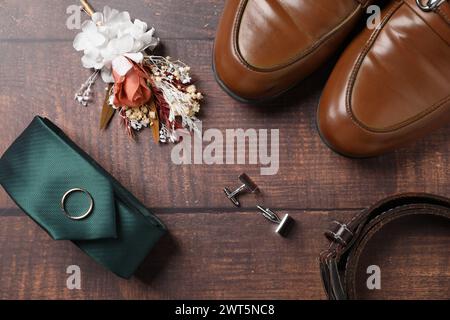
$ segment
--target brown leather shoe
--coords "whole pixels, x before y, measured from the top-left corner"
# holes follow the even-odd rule
[[[427,0],[419,0],[419,4],[414,0],[398,0],[393,2],[384,10],[381,28],[374,30],[366,29],[353,41],[340,58],[324,90],[318,110],[318,126],[322,137],[329,146],[337,152],[350,157],[366,157],[378,155],[394,149],[411,140],[416,139],[447,123],[450,118],[450,2],[440,0],[431,0],[430,4],[440,5],[433,10],[426,9]]]
[[[228,0],[226,4],[219,26],[215,43],[213,63],[217,80],[228,93],[238,100],[246,102],[256,102],[279,95],[313,72],[316,68],[326,61],[339,46],[363,13],[363,8],[374,0],[316,0],[312,1],[296,0]]]

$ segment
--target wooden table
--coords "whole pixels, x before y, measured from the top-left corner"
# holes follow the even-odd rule
[[[368,160],[352,160],[336,155],[321,142],[315,126],[316,107],[332,63],[324,67],[283,97],[261,106],[244,106],[231,99],[216,84],[211,68],[211,55],[216,28],[223,6],[221,0],[143,0],[128,2],[116,0],[99,0],[92,3],[99,9],[108,4],[154,26],[162,40],[165,54],[180,58],[191,65],[199,88],[206,94],[201,116],[205,129],[262,128],[280,130],[280,168],[277,175],[261,177],[258,165],[173,165],[170,159],[172,145],[154,145],[150,130],[142,133],[137,143],[129,140],[115,118],[109,131],[101,132],[98,127],[101,95],[86,109],[73,102],[74,93],[90,74],[81,67],[80,56],[71,46],[76,30],[66,29],[66,8],[76,1],[1,0],[0,8],[0,153],[4,152],[35,115],[46,116],[53,121],[167,224],[170,233],[151,253],[134,278],[128,281],[118,278],[98,265],[68,241],[54,241],[19,210],[1,188],[0,193],[0,299],[52,298],[63,299],[135,298],[142,299],[212,298],[217,299],[241,298],[324,299],[317,262],[318,253],[328,246],[322,234],[332,219],[346,221],[357,212],[388,195],[404,192],[429,192],[449,196],[450,127],[443,128],[426,138],[388,155]],[[360,298],[433,298],[448,299],[450,295],[450,239],[448,222],[419,219],[398,223],[372,241],[360,264]],[[255,207],[261,203],[279,213],[289,213],[298,222],[289,239],[282,239],[272,232],[272,226],[257,214]],[[243,207],[237,210],[224,196],[221,188],[237,186],[237,175],[247,172],[261,188],[262,194],[242,197]],[[366,267],[373,264],[380,265],[382,273],[382,290],[369,291],[365,286]],[[66,289],[66,267],[79,264],[82,272],[82,290]],[[96,91],[103,94],[104,84],[98,81]]]

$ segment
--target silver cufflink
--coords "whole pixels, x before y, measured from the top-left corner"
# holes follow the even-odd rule
[[[257,206],[263,216],[270,221],[278,225],[275,232],[282,236],[282,237],[286,237],[292,227],[294,223],[294,221],[287,213],[281,220],[277,214],[268,208],[264,208],[260,206]]]
[[[258,187],[257,186],[250,178],[247,174],[244,173],[239,176],[239,179],[242,183],[242,185],[234,191],[232,192],[226,187],[225,186],[224,191],[227,197],[234,205],[239,207],[240,206],[240,202],[238,201],[237,196],[241,193],[245,191],[251,193],[257,192],[258,191]]]

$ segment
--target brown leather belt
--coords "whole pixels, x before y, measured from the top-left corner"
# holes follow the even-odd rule
[[[321,253],[319,260],[320,262],[320,268],[323,285],[329,299],[334,300],[354,299],[356,288],[355,284],[357,265],[358,260],[366,245],[373,235],[381,229],[387,224],[395,220],[406,216],[417,215],[428,215],[439,216],[450,219],[450,199],[428,194],[404,194],[388,198],[363,211],[355,216],[350,222],[346,224],[336,221],[333,222],[329,230],[325,232],[325,236],[331,241],[329,249]]]

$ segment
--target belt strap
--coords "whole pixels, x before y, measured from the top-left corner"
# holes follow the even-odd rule
[[[345,224],[338,221],[334,221],[329,230],[325,231],[325,235],[330,241],[330,245],[329,249],[321,253],[319,260],[320,264],[320,268],[323,285],[329,299],[334,300],[342,300],[355,298],[355,283],[357,266],[357,262],[366,245],[371,238],[387,224],[395,220],[406,216],[417,215],[426,215],[439,216],[450,219],[450,199],[428,194],[404,194],[388,198],[363,211],[355,216],[349,223]]]

